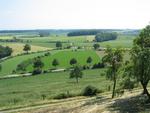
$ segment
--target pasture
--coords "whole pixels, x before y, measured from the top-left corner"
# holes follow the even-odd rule
[[[57,59],[59,63],[60,64],[56,67],[59,68],[67,68],[71,67],[70,62],[71,59],[74,58],[77,60],[77,64],[83,66],[83,65],[87,65],[86,61],[88,57],[91,57],[92,58],[92,62],[91,65],[92,65],[101,61],[101,58],[97,55],[95,51],[89,50],[80,50],[76,51],[66,50],[62,51],[64,50],[57,52],[56,53],[49,56],[46,56],[42,58],[41,59],[44,64],[44,66],[43,70],[48,70],[46,69],[54,68],[53,64],[52,66],[52,61],[55,59]],[[32,64],[28,66],[27,69],[28,70],[32,71],[33,70],[33,66]]]
[[[31,59],[37,56],[40,56],[45,54],[45,52],[43,52],[39,53],[27,54],[26,55],[16,56],[13,57],[3,61],[2,63],[1,61],[2,69],[0,73],[0,76],[4,76],[12,73],[12,71],[16,69],[18,64],[19,64],[23,61],[29,59]]]
[[[66,93],[68,90],[70,94],[77,95],[81,94],[82,90],[88,85],[91,85],[96,87],[100,90],[103,91],[107,91],[109,85],[111,85],[111,82],[107,80],[106,80],[105,76],[100,75],[102,74],[104,70],[102,69],[97,69],[95,70],[87,70],[83,72],[84,74],[82,79],[79,79],[79,81],[78,85],[74,79],[69,79],[69,72],[52,73],[40,75],[40,76],[23,77],[7,79],[0,80],[0,109],[15,107],[19,106],[23,106],[32,105],[49,101],[55,96],[62,93]],[[43,101],[43,99],[42,95],[45,95],[45,99]]]

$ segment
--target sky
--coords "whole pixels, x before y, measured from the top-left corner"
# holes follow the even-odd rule
[[[0,30],[6,30],[29,29],[140,29],[144,27],[150,23],[150,0],[0,0]]]

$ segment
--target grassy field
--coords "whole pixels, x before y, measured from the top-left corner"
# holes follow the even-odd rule
[[[25,53],[23,50],[25,44],[19,43],[2,43],[3,46],[7,46],[11,48],[12,48],[13,52],[12,55],[14,56],[20,54]],[[31,45],[31,51],[28,52],[33,52],[44,51],[52,49],[50,48],[49,48],[38,46]]]
[[[100,58],[96,53],[95,51],[89,50],[80,50],[76,51],[66,50],[65,51],[61,51],[54,54],[50,56],[43,57],[42,60],[44,64],[44,68],[42,69],[48,69],[53,68],[52,63],[53,60],[56,59],[58,60],[59,64],[57,67],[60,68],[66,68],[71,67],[70,62],[71,59],[74,58],[76,59],[78,64],[84,66],[82,65],[87,65],[86,61],[89,56],[93,59],[92,63],[90,64],[94,64],[100,62]],[[33,70],[32,66],[33,68],[33,65],[29,65],[27,68],[27,70],[33,71],[31,70]]]
[[[95,36],[94,35],[92,36],[78,36],[68,37],[64,35],[59,35],[57,36],[42,37],[26,38],[21,38],[24,42],[25,44],[28,40],[30,42],[28,43],[32,45],[39,46],[49,48],[55,48],[55,45],[56,41],[61,41],[63,43],[63,47],[65,47],[71,43],[72,43],[77,46],[93,46],[94,42],[93,41]],[[130,48],[132,47],[133,38],[134,40],[135,36],[125,35],[119,35],[117,39],[115,40],[102,42],[98,43],[103,47],[106,47],[108,45],[115,48],[115,47],[119,47]],[[13,38],[11,36],[9,37],[10,36],[6,37],[2,37],[1,35],[0,39],[9,39]]]
[[[106,47],[108,45],[115,48],[116,47],[130,48],[133,46],[133,40],[137,37],[133,36],[127,36],[119,35],[117,39],[117,40],[108,41],[102,42],[101,41],[100,45]]]
[[[111,82],[106,80],[104,76],[101,76],[101,73],[103,73],[103,70],[97,69],[99,70],[88,70],[84,71],[84,74],[82,79],[80,79],[78,84],[76,83],[74,79],[69,79],[69,74],[68,72],[54,73],[45,74],[40,76],[22,77],[17,78],[7,79],[0,80],[0,109],[5,108],[7,108],[15,106],[20,106],[33,104],[42,102],[42,95],[46,95],[46,99],[45,101],[51,100],[53,97],[61,93],[65,93],[68,91],[72,94],[80,94],[84,88],[88,85],[91,85],[96,87],[100,89],[101,90],[106,91]]]
[[[24,77],[5,79],[0,79],[0,109],[15,107],[20,106],[33,105],[38,103],[42,103],[50,101],[55,96],[62,93],[66,93],[69,91],[72,95],[77,95],[81,94],[82,90],[88,85],[92,85],[98,88],[103,91],[108,90],[108,86],[113,83],[109,81],[101,74],[104,72],[104,69],[96,69],[94,70],[85,70],[84,73],[83,78],[79,80],[79,84],[75,83],[75,79],[69,79],[69,72],[63,72],[43,74],[39,76]],[[83,65],[87,65],[86,61],[89,56],[92,57],[93,61],[92,64],[98,63],[104,55],[104,52],[96,52],[88,49],[75,51],[69,50],[60,50],[50,51],[51,55],[42,57],[42,61],[44,62],[44,66],[43,70],[47,70],[53,68],[52,61],[56,58],[59,62],[58,68],[67,68],[71,66],[69,63],[71,58],[77,58],[78,64]],[[94,42],[93,43],[94,36],[82,36],[76,37],[56,36],[52,36],[48,37],[44,37],[26,38],[22,38],[25,44],[27,40],[29,40],[32,50],[37,51],[44,50],[52,48],[55,48],[56,41],[60,41],[63,43],[63,47],[68,45],[72,43],[77,46],[84,46],[89,47],[93,46]],[[2,67],[2,71],[0,73],[0,77],[11,74],[13,70],[16,70],[17,65],[26,60],[31,59],[35,57],[40,56],[45,54],[45,52],[37,53],[14,57],[1,62]],[[102,42],[101,41],[100,46],[105,47],[109,45],[114,48],[119,46],[125,48],[132,48],[132,42],[135,37],[131,36],[125,36],[119,35],[117,40]],[[12,54],[17,54],[22,52],[23,44],[9,43],[1,43],[0,44],[4,45],[8,45],[13,48],[15,52]],[[125,60],[129,60],[129,52],[126,52],[124,56]],[[32,63],[27,67],[27,71],[32,71]],[[45,96],[45,100],[43,100],[43,95]]]
[[[3,75],[11,74],[13,70],[15,70],[18,64],[19,64],[24,60],[31,59],[37,56],[43,55],[46,53],[44,52],[40,53],[37,53],[20,56],[17,56],[6,60],[1,63],[2,67],[2,69],[0,73],[0,76],[5,76]]]
[[[0,36],[0,39],[13,39],[13,37],[11,36]]]

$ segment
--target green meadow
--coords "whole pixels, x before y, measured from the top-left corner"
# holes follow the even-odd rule
[[[4,79],[0,80],[0,109],[3,109],[16,107],[33,105],[39,103],[50,101],[54,97],[62,93],[67,93],[68,90],[70,94],[75,95],[79,95],[81,94],[83,89],[88,85],[91,85],[96,87],[100,90],[103,91],[107,91],[109,85],[111,85],[111,82],[106,80],[105,76],[102,76],[102,74],[104,70],[102,69],[96,69],[94,70],[87,70],[83,72],[83,78],[81,79],[79,79],[79,83],[77,84],[75,80],[76,79],[69,79],[69,72],[53,73],[39,75],[35,76],[27,77],[22,77],[16,78]],[[43,100],[42,94],[43,95],[45,95],[45,99]]]
[[[81,66],[86,65],[87,65],[87,62],[86,61],[88,57],[91,57],[92,58],[92,62],[91,65],[95,64],[96,63],[100,62],[100,58],[96,53],[95,51],[89,50],[79,50],[75,51],[69,50],[68,51],[66,50],[62,51],[64,50],[57,52],[56,53],[49,56],[46,56],[42,58],[41,59],[44,64],[44,65],[43,69],[45,70],[50,69],[55,67],[52,65],[52,61],[55,59],[57,59],[59,63],[60,64],[56,67],[59,68],[67,68],[71,67],[70,62],[71,59],[74,58],[77,60],[77,64]],[[32,71],[33,70],[33,66],[32,64],[28,66],[27,69],[28,70]]]

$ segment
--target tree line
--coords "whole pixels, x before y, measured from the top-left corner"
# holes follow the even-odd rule
[[[110,33],[106,32],[102,32],[97,34],[96,33],[95,40],[97,42],[101,42],[106,41],[113,40],[117,39],[117,33]]]
[[[67,36],[77,36],[90,35],[95,35],[100,32],[102,31],[100,30],[76,30],[78,31],[73,31],[68,33]]]
[[[7,46],[5,47],[0,45],[0,59],[11,55],[13,51],[12,50],[11,48]]]

